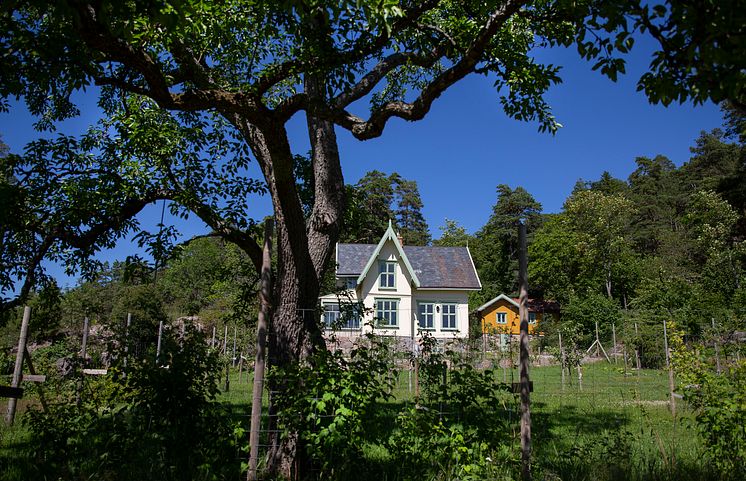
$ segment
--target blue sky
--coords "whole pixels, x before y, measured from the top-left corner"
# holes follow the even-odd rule
[[[491,80],[481,76],[472,76],[453,87],[437,100],[427,118],[414,123],[393,119],[380,138],[362,142],[356,140],[346,131],[337,129],[346,183],[354,183],[369,170],[376,169],[389,173],[396,171],[404,177],[417,181],[423,199],[425,217],[436,239],[446,218],[457,220],[470,232],[475,232],[487,221],[496,198],[495,189],[498,184],[525,187],[543,206],[545,212],[558,212],[578,179],[596,180],[605,169],[624,180],[634,169],[636,156],[666,155],[678,165],[689,159],[689,149],[700,132],[720,127],[722,119],[719,108],[712,104],[694,107],[690,104],[665,107],[650,105],[641,93],[636,92],[636,82],[650,60],[644,44],[629,60],[627,74],[614,83],[590,69],[590,65],[580,60],[574,50],[554,49],[540,52],[540,60],[562,65],[563,83],[551,89],[548,99],[558,120],[564,127],[555,135],[538,132],[536,124],[519,122],[508,118],[502,111]],[[33,119],[18,102],[11,111],[0,115],[0,133],[13,152],[21,152],[25,143],[39,135],[32,128]],[[305,153],[309,148],[304,117],[296,116],[287,127],[296,153]],[[97,115],[89,109],[82,116],[65,122],[59,130],[70,134],[82,131]],[[115,250],[102,253],[104,259],[121,259],[137,251],[137,247],[123,241]],[[206,228],[197,221],[177,223],[186,238],[204,232]],[[141,214],[143,226],[154,228],[161,208],[153,206]],[[255,219],[270,212],[269,198],[256,201]],[[62,276],[60,267],[50,265],[50,271],[62,277],[62,285],[70,285],[73,281]],[[84,104],[95,105],[95,99],[80,96]]]

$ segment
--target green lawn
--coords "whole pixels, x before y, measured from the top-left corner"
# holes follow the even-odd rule
[[[533,453],[537,468],[545,479],[620,479],[663,479],[679,481],[701,479],[717,479],[702,462],[701,442],[693,426],[693,413],[683,401],[677,399],[677,417],[673,417],[669,409],[667,372],[655,370],[628,370],[625,375],[622,365],[603,363],[584,365],[582,389],[578,384],[576,371],[567,376],[563,388],[559,366],[532,368],[530,374],[535,387],[531,399]],[[398,373],[393,400],[380,404],[379,413],[388,429],[392,429],[399,411],[414,402],[414,375],[407,370]],[[251,393],[251,379],[244,376],[243,382],[238,382],[237,374],[232,374],[229,392],[220,393],[220,400],[234,405],[248,427]],[[507,407],[507,414],[512,420],[513,453],[519,448],[519,406],[517,402]],[[374,437],[385,437],[388,433],[379,431],[372,434],[367,450],[377,457],[384,450]],[[497,381],[516,382],[519,378],[517,371],[496,369]],[[493,411],[484,412],[485,416],[505,414],[506,408],[496,405]],[[439,406],[445,412],[448,406]],[[361,473],[359,479],[367,479]]]
[[[623,372],[620,366],[603,363],[584,365],[582,390],[578,384],[575,372],[567,378],[563,389],[559,367],[538,367],[530,370],[535,389],[531,396],[533,457],[537,476],[549,480],[633,480],[654,479],[682,481],[701,479],[718,479],[704,464],[700,439],[692,426],[693,415],[680,399],[675,420],[671,415],[667,401],[668,380],[666,372],[648,370]],[[384,466],[390,453],[384,442],[396,428],[396,417],[403,409],[414,404],[414,378],[407,370],[398,373],[394,399],[378,404],[377,415],[380,419],[375,430],[371,431],[364,447],[364,458],[358,462],[376,464],[377,468],[356,473],[356,481],[368,479],[398,479],[396,466]],[[28,434],[20,421],[15,427],[0,427],[0,479],[22,480],[27,462]],[[230,375],[230,388],[226,392],[222,381],[218,401],[228,405],[232,416],[248,431],[252,388],[250,373],[244,372],[240,379],[236,368]],[[509,416],[512,433],[507,433],[508,445],[500,447],[515,459],[518,448],[519,407],[515,399],[504,406],[485,409],[484,416]],[[518,372],[498,369],[495,373],[498,381],[518,381]],[[423,474],[423,479],[451,479],[448,474]],[[504,474],[515,478],[515,465]],[[446,412],[449,406],[437,406]]]

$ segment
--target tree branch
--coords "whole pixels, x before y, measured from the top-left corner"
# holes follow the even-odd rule
[[[350,49],[334,54],[325,51],[324,58],[315,57],[306,61],[297,58],[283,63],[261,76],[254,85],[254,89],[260,97],[276,84],[286,79],[295,73],[307,70],[308,65],[317,65],[321,63],[328,65],[342,65],[359,62],[385,47],[391,36],[385,31],[374,37],[370,34],[362,35]],[[415,2],[416,6],[406,11],[403,17],[393,23],[391,31],[396,32],[415,24],[422,15],[439,4],[441,0],[430,0],[419,2]]]

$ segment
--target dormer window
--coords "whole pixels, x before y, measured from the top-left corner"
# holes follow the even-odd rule
[[[379,261],[379,287],[383,289],[395,289],[395,283],[396,261]]]

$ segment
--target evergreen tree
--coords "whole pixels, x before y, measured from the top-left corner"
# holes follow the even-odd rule
[[[425,246],[429,244],[431,239],[428,226],[422,213],[423,204],[416,181],[407,180],[395,173],[391,176],[395,189],[397,207],[395,211],[395,218],[397,226],[405,244]]]
[[[523,219],[526,223],[529,234],[533,233],[541,222],[541,205],[522,187],[513,188],[501,183],[497,188],[497,200],[492,209],[492,214],[486,224],[476,233],[473,253],[474,259],[483,287],[480,297],[488,300],[502,293],[514,293],[517,286],[518,222]]]

